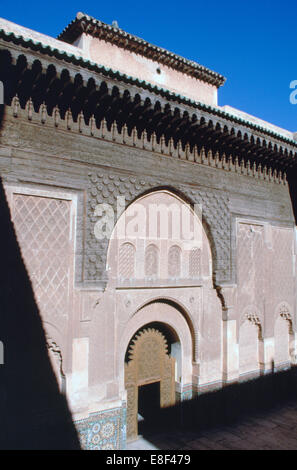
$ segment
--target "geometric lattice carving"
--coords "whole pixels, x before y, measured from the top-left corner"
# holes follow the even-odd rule
[[[146,328],[137,333],[131,342],[128,349],[128,361],[125,365],[125,386],[127,390],[127,439],[133,439],[137,437],[138,429],[137,422],[138,400],[138,386],[160,381],[160,407],[172,406],[175,402],[175,384],[174,379],[175,363],[175,359],[168,355],[168,347],[166,339],[161,332],[153,328]]]
[[[70,220],[71,202],[69,201],[51,198],[18,194],[13,194],[13,221],[24,261],[30,277],[37,302],[43,318],[55,319],[55,322],[60,323],[64,321],[68,314],[68,296],[70,276]]]
[[[195,278],[200,277],[201,273],[201,250],[198,248],[193,248],[190,253],[189,264],[189,275],[191,278]]]
[[[267,277],[265,270],[265,258],[264,226],[239,223],[238,227],[239,227],[237,243],[238,283],[240,293],[239,300],[239,310],[242,311],[246,308],[246,305],[251,303],[251,298],[253,304],[261,306],[265,290],[265,284]]]
[[[262,339],[261,313],[263,302],[263,296],[265,299],[265,294],[267,274],[266,272],[267,266],[265,262],[265,255],[264,226],[254,224],[238,223],[237,251],[237,264],[238,286],[238,310],[243,314],[241,317],[241,324],[247,320],[258,327],[258,338]]]
[[[181,249],[177,246],[173,246],[169,248],[168,257],[168,273],[169,277],[176,278],[180,277],[181,271]]]
[[[129,279],[134,278],[135,274],[135,247],[130,243],[124,243],[120,246],[119,253],[119,274],[120,278],[127,279]]]
[[[292,246],[292,235],[289,230],[283,229],[273,230],[273,242],[277,249],[276,258],[273,264],[273,277],[274,275],[273,289],[278,292],[278,296],[280,301],[284,299],[288,300],[292,294],[292,290],[295,290],[293,274],[292,257],[293,253]]]
[[[229,206],[229,200],[228,196],[220,191],[212,190],[212,191],[195,188],[190,189],[186,186],[181,184],[176,186],[178,190],[190,199],[193,203],[201,205],[203,217],[208,226],[207,232],[213,248],[213,270],[214,278],[217,284],[231,279],[231,229],[230,231],[231,218]]]
[[[290,320],[289,313],[285,307],[293,301],[294,297],[294,281],[292,257],[293,255],[293,235],[292,230],[286,229],[279,227],[248,223],[239,222],[237,228],[237,258],[238,310],[245,313],[247,304],[257,306],[257,314],[263,324],[263,299],[265,299],[265,309],[267,313],[265,321],[265,326],[267,334],[271,335],[273,331],[273,316],[267,312],[276,312],[279,316],[280,312],[275,306],[283,304],[283,316]],[[255,310],[252,307],[248,309],[249,314],[256,314]]]
[[[239,286],[246,286],[246,290],[253,290],[253,279],[252,275],[253,267],[253,261],[254,263],[252,248],[253,250],[253,241],[252,234],[255,232],[252,232],[253,229],[251,225],[243,224],[240,223],[238,226],[239,228],[238,232],[237,245],[237,261],[238,265],[237,268],[238,282]]]
[[[106,267],[106,258],[109,239],[95,239],[94,228],[100,217],[94,214],[95,208],[99,203],[107,203],[113,208],[115,216],[120,216],[117,212],[117,197],[124,197],[126,204],[133,202],[145,192],[161,186],[172,185],[171,181],[166,182],[155,177],[138,177],[134,175],[124,175],[112,173],[108,170],[101,169],[100,171],[89,173],[89,179],[87,205],[86,244],[84,267],[84,280],[95,281],[107,280]],[[229,201],[228,196],[220,191],[214,190],[210,191],[199,188],[190,188],[186,185],[177,183],[173,185],[178,193],[185,195],[192,203],[196,203],[202,205],[203,217],[208,225],[214,251],[213,263],[214,275],[217,282],[230,280],[231,270],[231,241]]]
[[[145,276],[150,277],[157,277],[159,272],[159,253],[158,249],[155,245],[151,244],[146,248],[145,255]]]

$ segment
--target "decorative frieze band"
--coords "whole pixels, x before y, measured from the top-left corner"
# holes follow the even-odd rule
[[[91,116],[87,125],[82,111],[75,122],[69,109],[65,114],[65,118],[62,120],[60,111],[57,106],[54,108],[51,116],[47,113],[47,108],[45,104],[41,104],[38,112],[35,112],[31,97],[27,102],[25,109],[21,108],[18,97],[14,96],[11,106],[6,109],[16,118],[20,118],[27,119],[34,122],[39,122],[43,125],[53,126],[62,130],[76,133],[140,149],[191,162],[209,166],[215,168],[280,184],[287,185],[287,176],[285,171],[273,169],[266,164],[257,164],[241,157],[230,154],[214,152],[210,149],[206,150],[203,146],[199,149],[197,145],[191,147],[189,143],[183,146],[180,139],[175,146],[172,137],[167,141],[163,134],[158,140],[154,131],[149,138],[145,129],[140,135],[135,126],[130,133],[125,123],[120,131],[115,120],[109,129],[105,118],[102,119],[99,127],[94,116]]]

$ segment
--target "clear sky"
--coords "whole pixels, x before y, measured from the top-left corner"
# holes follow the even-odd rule
[[[228,104],[291,131],[297,131],[297,104],[291,104],[289,98],[292,91],[289,86],[292,81],[297,79],[297,0],[215,0],[209,1],[193,0],[189,1],[123,0],[102,1],[84,0],[60,0],[42,1],[0,0],[0,16],[16,23],[55,37],[75,16],[79,10],[107,23],[117,20],[121,29],[206,66],[222,74],[227,78],[227,82],[219,91],[219,105]]]

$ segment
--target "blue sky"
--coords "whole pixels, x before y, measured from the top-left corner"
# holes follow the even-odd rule
[[[219,91],[219,105],[228,104],[237,108],[292,131],[297,131],[297,106],[290,103],[290,82],[297,79],[297,0],[253,0],[245,1],[231,0],[206,2],[198,0],[184,1],[160,1],[151,0],[147,2],[136,0],[102,2],[87,0],[57,1],[43,2],[14,0],[10,2],[0,0],[0,16],[19,24],[55,37],[75,16],[79,10],[107,23],[117,20],[121,28],[152,43],[165,48],[208,67],[226,76],[228,81]]]

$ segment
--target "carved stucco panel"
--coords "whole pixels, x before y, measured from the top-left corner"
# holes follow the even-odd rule
[[[177,246],[173,246],[169,249],[168,256],[168,275],[169,277],[176,278],[180,277],[181,271],[181,249]]]
[[[122,279],[129,279],[134,278],[135,274],[135,247],[130,243],[124,243],[120,246],[119,253],[119,277]]]
[[[273,336],[274,322],[274,317],[279,314],[276,307],[282,304],[287,305],[294,305],[294,296],[293,249],[293,231],[289,229],[262,224],[239,222],[237,228],[237,283],[238,287],[237,296],[237,307],[240,325],[245,320],[246,314],[257,315],[265,337]],[[269,231],[269,238],[266,236]]]
[[[125,197],[126,206],[147,191],[162,187],[172,187],[172,182],[155,178],[116,174],[110,170],[99,170],[101,171],[89,173],[88,180],[87,211],[85,241],[84,281],[98,284],[107,282],[106,261],[109,238],[96,239],[94,232],[95,225],[105,214],[95,215],[95,209],[98,204],[107,204],[113,209],[116,221],[120,214],[117,214],[117,197]],[[202,205],[203,218],[207,227],[213,252],[213,268],[216,282],[230,281],[231,275],[231,239],[229,199],[222,191],[193,188],[180,184],[175,184],[174,189],[186,197],[190,202]]]
[[[26,267],[28,271],[38,306],[43,319],[48,320],[57,326],[62,331],[66,324],[69,313],[69,285],[71,277],[72,259],[70,238],[71,222],[71,201],[47,197],[23,194],[13,194],[12,205],[12,217],[18,240]]]
[[[175,363],[175,358],[168,356],[168,347],[167,342],[162,333],[152,327],[139,332],[131,342],[128,351],[129,362],[125,363],[125,385],[127,392],[127,439],[136,439],[138,430],[137,421],[138,399],[138,386],[156,381],[160,381],[160,408],[174,405],[175,401],[175,383],[174,379]]]

